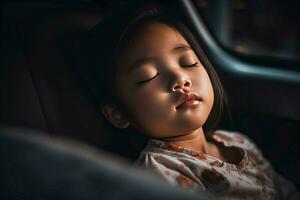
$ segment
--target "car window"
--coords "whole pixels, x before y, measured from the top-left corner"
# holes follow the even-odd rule
[[[274,0],[276,1],[264,0],[255,0],[251,1],[241,0],[224,0],[218,1],[214,0],[210,1],[206,0],[195,0],[196,4],[199,10],[200,14],[204,19],[209,29],[223,47],[227,48],[232,51],[241,55],[253,56],[265,58],[268,57],[275,57],[281,59],[285,59],[299,62],[300,54],[300,19],[299,4],[295,1],[290,0],[286,1]]]

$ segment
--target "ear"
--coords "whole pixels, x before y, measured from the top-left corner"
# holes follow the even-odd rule
[[[114,104],[101,104],[100,108],[102,113],[105,117],[111,124],[117,128],[123,129],[128,127],[130,124],[128,120],[127,120],[125,116],[118,107]]]

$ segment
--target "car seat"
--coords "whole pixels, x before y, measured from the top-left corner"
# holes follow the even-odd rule
[[[35,2],[30,4],[29,3],[7,4],[3,9],[2,37],[4,40],[2,46],[2,57],[0,93],[0,122],[2,125],[22,128],[41,130],[49,135],[56,135],[73,138],[108,150],[129,158],[135,158],[139,150],[143,145],[143,138],[140,144],[136,141],[132,142],[132,135],[128,133],[130,130],[124,133],[111,133],[112,129],[85,95],[80,84],[72,71],[72,66],[67,66],[64,56],[60,47],[61,38],[75,32],[84,31],[101,21],[102,15],[105,11],[98,4],[88,3],[41,3]]]

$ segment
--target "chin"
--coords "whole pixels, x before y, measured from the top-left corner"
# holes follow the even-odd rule
[[[179,122],[177,126],[175,127],[178,127],[180,130],[180,132],[189,132],[194,131],[198,129],[203,126],[206,120],[202,119],[204,120],[185,120],[180,123]]]

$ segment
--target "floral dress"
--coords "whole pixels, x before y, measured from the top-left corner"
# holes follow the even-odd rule
[[[224,145],[226,147],[234,147],[241,153],[242,159],[237,165],[225,162],[215,157],[194,151],[190,149],[182,147],[173,143],[154,139],[150,139],[146,147],[141,153],[139,158],[136,164],[152,169],[164,178],[168,182],[172,185],[181,187],[195,192],[199,191],[201,192],[205,191],[217,197],[224,199],[284,199],[288,198],[297,199],[300,197],[293,184],[286,180],[274,171],[268,161],[264,159],[261,152],[249,138],[240,133],[218,130],[206,135],[213,140]]]

